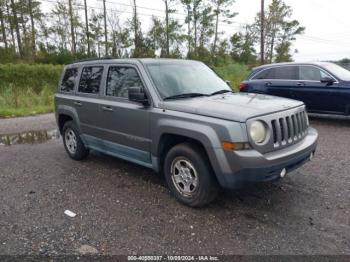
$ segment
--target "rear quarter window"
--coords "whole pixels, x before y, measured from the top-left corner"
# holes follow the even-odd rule
[[[78,78],[78,69],[76,68],[70,68],[65,70],[63,78],[60,85],[60,91],[65,92],[73,92]]]
[[[274,71],[271,67],[270,69],[266,69],[259,72],[252,78],[253,80],[266,79],[274,79]]]

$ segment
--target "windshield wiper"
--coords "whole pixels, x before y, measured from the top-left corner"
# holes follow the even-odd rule
[[[183,93],[185,94],[181,94],[167,97],[162,100],[166,100],[179,99],[184,98],[190,98],[195,97],[208,96],[207,94],[197,93]]]
[[[232,92],[231,90],[230,90],[225,89],[221,90],[211,93],[210,96],[217,95],[217,94],[221,94],[225,93]]]

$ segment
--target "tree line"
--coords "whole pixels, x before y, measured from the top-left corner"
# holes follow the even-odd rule
[[[292,19],[292,8],[280,0],[273,0],[265,11],[264,23],[262,29],[261,17],[260,13],[256,14],[255,21],[251,24],[243,24],[239,32],[232,33],[234,20],[238,12],[233,10],[235,0],[162,0],[164,12],[162,16],[150,16],[150,27],[146,30],[141,26],[141,22],[138,1],[134,0],[130,3],[131,11],[118,10],[118,2],[110,0],[98,0],[98,6],[89,6],[88,0],[0,0],[0,63],[15,62],[29,62],[63,64],[76,59],[91,57],[114,57],[118,58],[141,57],[156,57],[187,58],[200,60],[210,64],[224,63],[230,61],[253,65],[258,63],[257,56],[260,51],[257,47],[260,40],[260,31],[264,29],[265,62],[291,61],[293,52],[292,44],[296,36],[303,33],[305,28],[301,26],[297,20]],[[42,2],[52,5],[52,9],[48,13],[43,12]],[[129,18],[125,21],[120,18],[121,14],[127,14]],[[180,20],[179,15],[185,18]],[[225,27],[226,34],[222,33]]]

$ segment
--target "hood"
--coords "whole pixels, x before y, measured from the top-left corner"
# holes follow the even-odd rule
[[[302,106],[304,102],[273,96],[249,93],[233,93],[231,94],[226,94],[207,97],[188,98],[169,101],[164,101],[159,105],[163,109],[178,111],[229,120],[243,122],[250,118],[264,115],[286,110],[297,107]]]

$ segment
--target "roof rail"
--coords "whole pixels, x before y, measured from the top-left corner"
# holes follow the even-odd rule
[[[117,58],[109,56],[105,57],[97,58],[88,58],[76,60],[70,63],[67,64],[73,64],[82,62],[97,61],[104,60],[113,59],[117,59]]]

